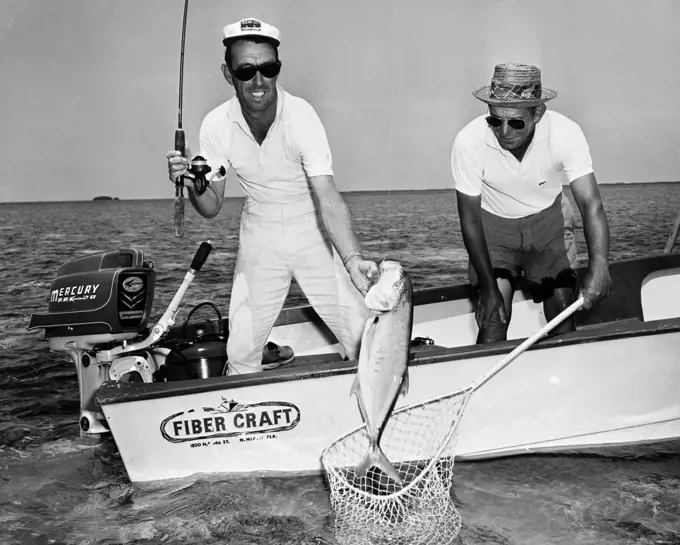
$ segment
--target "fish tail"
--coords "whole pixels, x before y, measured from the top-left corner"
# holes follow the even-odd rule
[[[366,454],[355,470],[355,472],[358,477],[362,477],[370,467],[375,467],[379,469],[397,483],[402,485],[402,480],[398,473],[379,445],[372,445]]]

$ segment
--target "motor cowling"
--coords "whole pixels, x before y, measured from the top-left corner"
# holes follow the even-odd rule
[[[48,313],[32,314],[28,329],[44,328],[46,338],[65,337],[95,336],[100,340],[116,340],[128,333],[139,333],[146,327],[152,307],[156,277],[153,263],[144,261],[143,251],[135,249],[122,249],[91,254],[70,260],[60,267],[50,287]]]

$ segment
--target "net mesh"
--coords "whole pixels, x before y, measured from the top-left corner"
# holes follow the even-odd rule
[[[322,452],[322,462],[328,477],[331,503],[335,514],[335,534],[339,543],[347,545],[364,544],[443,545],[454,541],[461,527],[461,518],[452,500],[450,491],[453,479],[454,451],[458,437],[459,421],[472,392],[466,389],[421,403],[400,408],[391,415],[380,441],[380,446],[397,471],[402,480],[400,485],[376,468],[371,468],[361,477],[354,472],[369,448],[370,442],[366,426],[361,426],[334,441]]]

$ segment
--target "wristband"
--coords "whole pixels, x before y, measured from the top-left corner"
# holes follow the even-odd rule
[[[351,258],[356,257],[361,257],[361,252],[355,251],[353,251],[346,255],[343,259],[343,265],[347,266],[347,263]]]

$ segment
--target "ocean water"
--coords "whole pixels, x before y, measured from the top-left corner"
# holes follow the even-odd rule
[[[172,200],[0,204],[0,294],[0,544],[74,545],[120,544],[334,544],[329,493],[320,477],[281,479],[253,477],[232,478],[207,476],[143,485],[131,485],[111,439],[95,445],[78,437],[78,391],[75,371],[69,359],[50,355],[40,332],[26,332],[30,313],[46,310],[50,284],[59,265],[77,255],[122,247],[140,247],[155,264],[158,276],[152,320],[158,319],[178,287],[200,241],[210,239],[215,249],[189,290],[177,321],[183,320],[192,305],[211,299],[226,317],[238,234],[240,199],[228,201],[224,211],[214,220],[202,219],[187,205],[187,233],[183,240],[173,238]],[[663,453],[628,452],[619,456],[532,456],[457,465],[452,493],[464,523],[456,544],[680,544],[680,445],[669,445]],[[368,256],[401,260],[413,276],[416,288],[465,281],[466,263],[453,192],[421,192],[392,194],[350,194],[346,196]],[[611,227],[611,260],[662,253],[680,207],[680,183],[601,187]],[[286,306],[306,302],[294,283]],[[581,226],[576,236],[581,260],[587,255]]]

